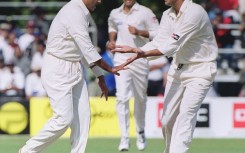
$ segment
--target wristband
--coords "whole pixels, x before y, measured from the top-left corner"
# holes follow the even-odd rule
[[[91,69],[95,76],[98,77],[102,75],[104,75],[102,69],[101,68],[97,66],[93,66]]]

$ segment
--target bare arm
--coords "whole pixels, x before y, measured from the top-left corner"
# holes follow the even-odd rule
[[[118,71],[123,70],[125,70],[126,69],[124,64],[118,66],[112,67],[106,63],[103,59],[101,59],[97,61],[96,60],[95,65],[96,65],[100,67],[106,71],[114,74],[119,76],[120,74],[119,75]]]
[[[116,32],[110,32],[109,35],[109,41],[108,48],[111,50],[115,49],[115,46],[116,44],[115,45],[117,34]]]
[[[132,26],[129,25],[128,28],[130,33],[137,36],[141,36],[147,38],[149,38],[149,32],[145,30],[138,30],[136,27]]]
[[[116,52],[125,53],[136,53],[136,55],[130,58],[123,64],[121,65],[126,66],[131,63],[135,60],[139,58],[143,58],[155,56],[159,56],[164,55],[157,49],[146,51],[145,52],[138,48],[133,48],[129,46],[115,46],[118,48],[111,51],[114,53]]]

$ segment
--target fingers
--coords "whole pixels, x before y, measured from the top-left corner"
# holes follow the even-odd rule
[[[102,98],[104,95],[107,102],[108,98],[108,93],[106,91],[102,91],[100,98]]]
[[[123,46],[115,46],[117,47],[110,51],[113,53],[117,52],[121,53],[126,52],[122,50]]]
[[[113,74],[116,74],[114,75],[120,76],[120,73],[117,72]]]

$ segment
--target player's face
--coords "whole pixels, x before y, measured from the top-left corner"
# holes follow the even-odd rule
[[[134,4],[135,4],[136,0],[123,0],[123,1],[125,5],[126,6],[131,8]]]
[[[173,6],[178,0],[164,0],[165,4],[165,5],[169,6]]]
[[[96,7],[96,5],[97,5],[101,3],[101,0],[87,0],[87,5],[86,5],[89,10],[90,11],[94,11]]]

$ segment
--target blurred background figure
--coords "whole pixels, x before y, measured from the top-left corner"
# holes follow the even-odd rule
[[[108,95],[111,96],[115,96],[116,91],[116,87],[115,78],[114,74],[108,73],[106,71],[104,72],[104,76],[108,89]],[[109,49],[108,47],[109,43],[107,40],[106,47],[105,46],[106,50],[101,53],[102,58],[111,66],[114,66],[113,61],[113,55]]]
[[[20,68],[16,66],[15,65],[13,61],[11,61],[7,63],[5,61],[5,64],[6,66],[2,72],[0,79],[0,92],[2,96],[24,96],[24,89],[25,77]]]
[[[35,16],[34,20],[36,28],[37,28],[39,33],[41,34],[43,38],[46,38],[48,34],[50,24],[48,20],[47,21],[45,17],[46,13],[46,10],[44,8],[40,7],[36,7],[35,9],[34,7],[33,13]]]
[[[245,56],[244,54],[241,60],[240,67],[241,67],[240,76],[241,89],[238,96],[241,97],[245,97]]]
[[[46,46],[44,42],[41,40],[40,39],[37,43],[37,49],[32,58],[32,61],[31,66],[34,65],[40,65],[40,67],[43,63],[43,61],[45,50],[45,46]]]
[[[15,52],[11,45],[9,44],[8,40],[11,29],[11,25],[9,24],[10,23],[4,22],[0,24],[0,56],[1,56],[4,58],[4,62],[7,63],[11,62],[14,58],[14,52]]]
[[[42,85],[41,80],[41,73],[42,61],[32,61],[31,68],[31,73],[27,75],[25,85],[25,95],[27,100],[28,100],[32,97],[46,97],[47,95],[47,94]]]
[[[168,64],[168,61],[166,57],[164,56],[162,56],[158,58],[153,60],[149,60],[149,71],[150,71],[148,75],[148,82],[147,95],[150,96],[155,96],[162,95],[164,94],[164,90],[163,81],[164,81],[163,74],[163,70],[164,66]]]
[[[26,27],[26,31],[19,37],[19,41],[18,41],[21,51],[25,53],[25,52],[29,51],[27,50],[28,48],[32,43],[35,39],[34,31],[35,29],[35,22],[32,20],[31,20],[27,22]]]

